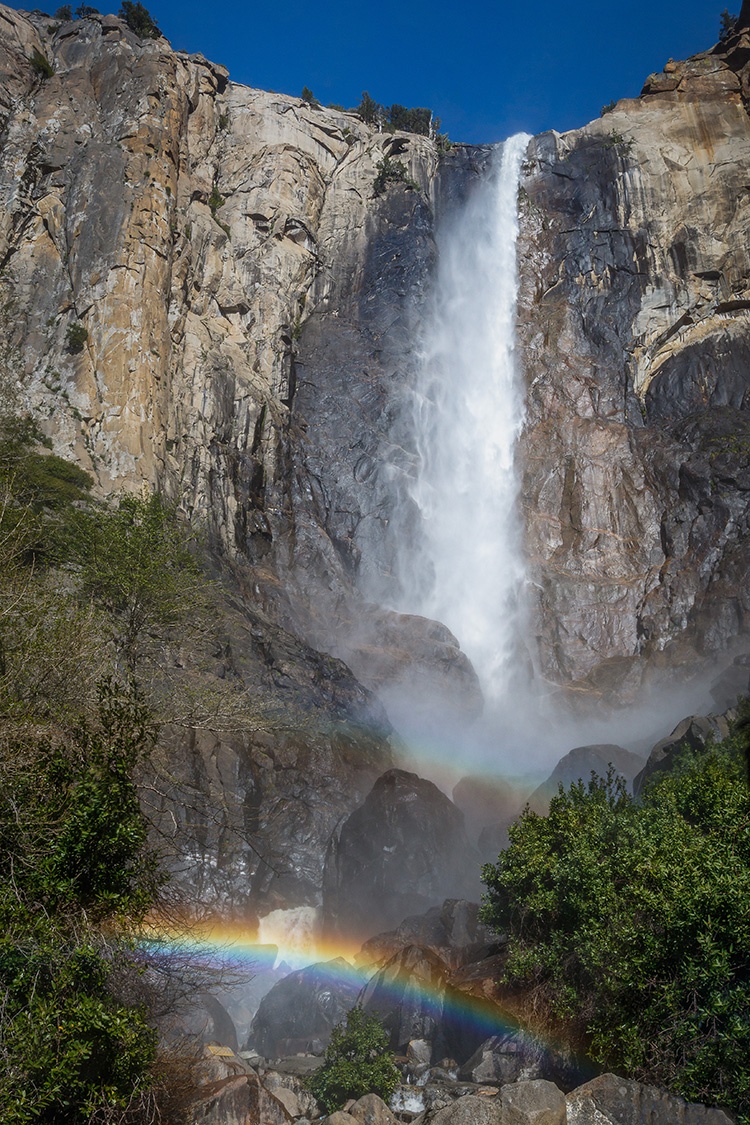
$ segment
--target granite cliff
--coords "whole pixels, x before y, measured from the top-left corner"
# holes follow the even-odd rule
[[[395,552],[420,531],[407,491],[416,456],[402,397],[417,364],[416,343],[435,259],[435,230],[470,195],[486,166],[489,150],[458,145],[442,155],[428,137],[375,132],[354,115],[234,84],[220,65],[172,51],[165,40],[139,40],[116,16],[95,16],[68,23],[0,7],[0,304],[3,321],[3,378],[15,381],[57,449],[92,472],[100,495],[156,485],[205,533],[232,605],[221,667],[298,713],[316,715],[315,728],[290,734],[195,732],[175,736],[176,783],[191,785],[195,807],[182,825],[201,898],[232,912],[320,904],[327,844],[394,758],[386,719],[373,696],[408,678],[416,697],[429,687],[449,714],[468,720],[482,708],[476,675],[443,624],[392,612]],[[750,163],[750,32],[741,28],[718,48],[649,77],[643,92],[579,131],[536,137],[529,146],[521,191],[519,341],[527,387],[527,423],[519,452],[536,675],[587,706],[628,703],[652,673],[667,679],[713,669],[746,645],[748,614],[750,251],[747,180]],[[378,164],[386,158],[403,161],[409,178],[374,193]],[[70,347],[76,325],[84,347]]]

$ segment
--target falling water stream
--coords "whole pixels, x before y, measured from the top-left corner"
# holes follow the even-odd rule
[[[463,211],[439,241],[439,261],[433,312],[427,325],[421,370],[414,391],[414,414],[419,468],[412,494],[421,515],[421,545],[403,568],[404,609],[441,621],[449,627],[474,665],[487,703],[497,702],[505,695],[517,657],[524,567],[517,503],[518,484],[515,466],[515,446],[523,423],[524,404],[516,358],[515,329],[518,282],[516,248],[518,229],[517,197],[521,165],[530,137],[519,133],[494,152],[490,170]]]

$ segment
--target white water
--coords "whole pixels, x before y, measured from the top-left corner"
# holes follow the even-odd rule
[[[518,658],[522,611],[521,594],[525,571],[517,506],[518,483],[514,457],[524,417],[524,401],[516,359],[515,318],[518,285],[516,249],[518,230],[517,197],[521,163],[530,138],[519,133],[494,153],[491,170],[465,209],[439,243],[439,262],[433,314],[426,328],[423,361],[413,396],[419,467],[412,494],[421,514],[421,548],[402,564],[403,609],[441,621],[449,627],[474,665],[488,704],[498,703],[507,693]]]

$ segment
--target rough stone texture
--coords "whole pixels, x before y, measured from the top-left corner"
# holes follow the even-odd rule
[[[604,1074],[567,1094],[567,1125],[640,1125],[645,1121],[658,1125],[731,1125],[732,1119],[720,1109],[687,1103],[682,1099],[663,1090],[621,1078],[611,1074]]]
[[[438,1110],[431,1118],[431,1125],[503,1125],[502,1108],[498,1098],[488,1098],[470,1095],[461,1098]]]
[[[566,1125],[566,1102],[564,1094],[554,1083],[540,1079],[506,1084],[501,1091],[501,1101],[504,1125]]]
[[[262,1000],[252,1025],[248,1045],[259,1051],[264,1057],[273,1058],[297,1052],[310,1052],[322,1054],[329,1041],[332,1029],[344,1020],[347,1012],[355,1005],[361,985],[360,980],[352,974],[349,964],[340,957],[331,961],[312,965],[291,974],[275,985]]]
[[[290,1125],[292,1118],[280,1100],[264,1089],[257,1075],[251,1072],[242,1076],[232,1077],[207,1085],[191,1108],[193,1125]]]
[[[492,1036],[483,1043],[461,1068],[459,1074],[460,1078],[478,1083],[501,1086],[509,1083],[542,1078],[546,1066],[545,1051],[541,1044],[531,1036],[518,1029],[499,1035]]]
[[[417,945],[436,955],[447,969],[454,969],[485,957],[498,943],[498,936],[479,920],[479,904],[459,899],[448,899],[439,907],[434,907],[422,914],[407,917],[396,930],[377,935],[364,944],[356,960],[359,965],[380,964],[408,945]]]
[[[528,416],[521,452],[527,543],[536,584],[530,592],[539,640],[539,666],[544,677],[576,688],[576,698],[628,700],[638,692],[646,667],[680,666],[685,674],[719,654],[748,627],[747,452],[750,318],[750,204],[744,187],[750,151],[750,122],[746,111],[748,40],[745,34],[723,52],[698,56],[649,81],[641,98],[618,102],[614,110],[583,129],[562,136],[549,132],[532,141],[522,194],[520,338],[526,373]]]
[[[610,744],[600,744],[574,748],[559,761],[549,778],[533,792],[529,798],[529,804],[532,809],[543,815],[547,812],[550,799],[557,794],[560,785],[566,788],[572,783],[582,781],[586,784],[590,781],[592,772],[605,779],[611,765],[616,773],[630,783],[644,765],[643,758],[619,746]]]
[[[360,1122],[360,1125],[395,1125],[396,1118],[384,1101],[375,1094],[367,1094],[357,1100],[349,1109],[349,1113]]]
[[[640,794],[648,780],[654,775],[672,769],[676,761],[684,751],[703,751],[709,742],[720,742],[729,735],[729,726],[725,716],[709,715],[711,716],[688,716],[677,725],[668,737],[657,743],[650,752],[647,762],[633,780],[633,790],[636,795]]]
[[[452,894],[479,892],[478,865],[464,833],[462,813],[434,784],[404,770],[392,769],[379,778],[363,804],[353,812],[333,837],[326,863],[324,881],[324,919],[329,931],[365,937],[387,925],[396,925],[416,907],[428,908]]]

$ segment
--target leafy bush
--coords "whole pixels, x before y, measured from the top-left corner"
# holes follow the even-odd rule
[[[73,19],[72,8],[70,5],[64,5],[57,8],[54,14],[54,18],[61,21],[69,21]]]
[[[75,9],[75,17],[78,19],[83,19],[100,14],[97,8],[88,5],[81,4]]]
[[[152,745],[155,734],[149,714],[135,694],[106,683],[100,688],[98,722],[78,725],[69,737],[35,738],[12,734],[3,738],[0,777],[0,1100],[6,1125],[29,1125],[33,1122],[84,1125],[92,1116],[136,1105],[151,1084],[157,1042],[143,1006],[124,995],[123,982],[137,980],[139,970],[134,958],[134,936],[155,896],[158,880],[145,848],[146,826],[132,779],[133,771]]]
[[[311,90],[306,86],[304,86],[301,93],[301,99],[312,107],[318,107],[320,103],[318,101]]]
[[[161,632],[185,621],[196,610],[206,585],[199,567],[189,550],[189,537],[177,521],[175,511],[156,495],[144,492],[136,496],[122,496],[118,507],[79,512],[74,522],[71,552],[78,564],[81,590],[105,610],[112,624],[117,651],[133,676],[150,643],[159,643]]]
[[[546,818],[527,810],[510,830],[510,849],[482,871],[488,889],[482,913],[486,922],[511,934],[505,982],[521,991],[551,1025],[562,1026],[603,1065],[667,1087],[692,1100],[729,1105],[748,1119],[750,1108],[750,926],[750,797],[739,747],[734,742],[684,762],[680,771],[655,778],[638,805],[614,776],[574,785],[554,798]]]
[[[208,205],[214,218],[216,218],[216,213],[218,209],[224,206],[225,200],[219,191],[217,185],[214,184],[210,195],[208,199]]]
[[[157,39],[161,37],[161,32],[153,18],[145,7],[137,0],[123,0],[118,15],[139,38],[150,38]]]
[[[409,177],[406,166],[400,161],[385,156],[376,166],[377,174],[373,184],[373,197],[378,197],[384,193],[389,183],[401,182],[409,189],[418,189],[418,185]]]
[[[388,1036],[378,1020],[365,1014],[359,1006],[347,1013],[346,1024],[334,1028],[322,1067],[307,1080],[308,1088],[327,1113],[331,1113],[345,1104],[348,1099],[361,1097],[371,1092],[388,1101],[399,1083],[399,1074],[388,1046]]]
[[[54,68],[45,55],[40,52],[37,48],[34,48],[31,56],[31,66],[35,73],[43,80],[50,78],[54,73]]]
[[[71,354],[78,354],[82,352],[88,340],[88,332],[84,325],[77,322],[69,325],[66,332],[66,343],[68,350]]]

